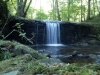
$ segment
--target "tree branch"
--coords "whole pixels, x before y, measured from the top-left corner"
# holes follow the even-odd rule
[[[30,1],[24,13],[26,14],[32,1],[33,0],[30,0]]]
[[[23,9],[25,9],[25,8],[27,1],[28,0],[25,0],[23,5]]]

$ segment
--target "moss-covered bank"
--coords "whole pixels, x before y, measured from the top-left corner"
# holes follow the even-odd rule
[[[37,74],[44,75],[55,75],[53,74],[58,75],[100,75],[100,64],[84,64],[84,63],[79,64],[75,63],[71,64],[66,63],[68,64],[61,63],[57,64],[58,63],[51,64],[45,63],[41,63],[37,60],[32,58],[30,55],[26,54],[26,55],[15,57],[17,58],[8,59],[1,62],[0,63],[0,74],[8,73],[15,70],[19,70],[18,71],[17,75],[39,75]]]

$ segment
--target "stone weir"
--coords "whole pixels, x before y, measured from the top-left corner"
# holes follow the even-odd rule
[[[27,39],[28,38],[32,38],[33,35],[31,34],[33,33],[35,34],[34,38],[30,41],[34,42],[32,43],[36,45],[37,44],[47,44],[47,40],[45,39],[47,39],[46,35],[47,37],[46,26],[46,22],[42,21],[35,20],[19,19],[14,19],[12,20],[8,23],[9,27],[9,32],[10,32],[14,29],[18,30],[14,25],[17,23],[23,23],[23,25],[21,26],[24,31],[25,31]],[[75,43],[86,37],[91,34],[91,26],[83,25],[80,23],[63,22],[59,22],[60,26],[60,43],[63,44],[70,44]],[[29,42],[21,37],[20,37],[18,32],[14,32],[6,39],[16,40],[22,43],[26,44],[30,44]]]

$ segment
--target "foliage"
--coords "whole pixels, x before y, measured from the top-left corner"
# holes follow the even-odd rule
[[[10,14],[12,15],[16,15],[16,9],[17,11],[16,7],[17,8],[16,4],[16,0],[11,0],[7,2],[7,6]]]
[[[23,23],[16,23],[14,27],[17,27],[17,30],[14,29],[14,31],[18,32],[20,34],[18,35],[22,37],[22,39],[24,39],[30,43],[33,44],[33,42],[31,41],[34,37],[34,33],[30,33],[32,34],[32,36],[29,40],[29,38],[27,38],[26,34],[22,28],[21,25],[22,27]]]
[[[2,60],[11,58],[13,55],[13,53],[10,53],[10,52],[6,50],[6,51],[0,53],[0,62]]]
[[[40,10],[36,12],[36,17],[34,18],[40,20],[47,19],[48,15],[47,17],[47,13],[46,15],[44,11],[43,10],[43,9]]]
[[[23,0],[19,1],[21,0],[9,0],[7,3],[9,11],[10,11],[10,14],[15,15],[22,17],[26,17],[28,10],[32,1],[33,0],[26,1],[28,0],[21,1]],[[12,13],[12,11],[13,11],[13,12]]]
[[[54,74],[61,75],[93,75],[91,74],[95,75],[99,75],[100,74],[100,70],[99,67],[100,69],[100,64],[83,64],[85,63],[81,64],[83,63],[79,64],[75,63],[70,64],[66,63],[67,64],[61,63],[57,64],[55,63],[51,64],[45,63],[41,63],[34,59],[33,60],[31,56],[27,54],[28,55],[20,56],[19,56],[15,58],[5,60],[1,62],[0,63],[0,71],[1,73],[4,69],[6,73],[8,71],[10,70],[8,69],[13,68],[9,71],[13,70],[18,69],[23,69],[23,71],[20,71],[18,75],[27,74],[33,75],[34,73],[34,75],[37,74],[50,75]]]
[[[27,18],[37,19],[44,20],[44,19],[57,20],[58,14],[57,16],[57,13],[61,13],[59,15],[60,16],[62,21],[68,21],[68,16],[71,22],[72,21],[77,22],[81,21],[85,21],[87,19],[88,7],[87,9],[88,4],[88,0],[84,1],[80,0],[66,0],[68,1],[63,0],[59,0],[58,3],[59,12],[57,12],[58,8],[57,10],[56,3],[57,5],[56,1],[58,0],[54,0],[50,1],[52,9],[49,11],[47,12],[49,13],[45,12],[44,13],[44,8],[40,7],[39,11],[37,8],[36,10],[34,5],[34,7],[30,7],[27,12],[29,14],[26,14]],[[90,18],[96,16],[98,13],[99,15],[99,10],[98,1],[96,0],[91,0],[93,1],[89,1],[91,2],[90,17]],[[8,8],[9,10],[12,15],[16,15],[15,13],[17,12],[17,8],[18,6],[16,1],[18,0],[12,0],[7,2]],[[26,4],[25,8],[26,10],[27,5],[28,7],[29,0]],[[70,6],[69,4],[70,2]],[[24,3],[23,4],[24,6]],[[69,13],[71,14],[68,14]]]
[[[13,30],[9,33],[7,35],[4,35],[3,32],[5,32],[5,29],[8,22],[8,19],[7,22],[4,24],[4,26],[3,26],[2,30],[0,31],[0,36],[2,40],[5,40],[7,37],[14,33],[13,32],[18,32],[19,34],[18,36],[20,36],[22,39],[24,39],[30,43],[33,44],[33,42],[31,40],[33,40],[34,37],[35,35],[34,32],[30,34],[32,34],[32,37],[31,38],[27,38],[26,34],[23,29],[22,29],[23,23],[17,23],[13,26],[14,27]],[[9,19],[9,18],[8,18]],[[17,29],[16,29],[17,28]]]
[[[9,45],[6,49],[6,47],[4,48],[0,48],[0,61],[2,60],[11,58],[13,55],[13,53],[10,53],[8,49],[9,47]],[[5,43],[5,47],[7,42],[2,41],[1,39],[0,42],[0,47]]]
[[[29,55],[27,53],[26,55],[20,56],[18,56],[15,58],[6,59],[6,60],[0,62],[0,71],[6,71],[11,67],[15,68],[13,69],[20,68],[22,63],[26,63],[32,59],[32,60],[36,60],[34,59]]]
[[[30,7],[27,12],[28,14],[27,13],[26,18],[28,18],[33,19],[35,16],[35,14],[37,10],[30,6]]]

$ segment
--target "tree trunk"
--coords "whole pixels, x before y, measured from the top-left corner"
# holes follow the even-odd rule
[[[59,11],[58,0],[55,1],[56,8],[58,19],[60,22],[61,20]]]
[[[90,1],[92,0],[88,0],[88,8],[87,19],[88,21],[90,18]]]
[[[2,0],[0,0],[0,25],[4,25],[8,17],[8,11],[6,2],[5,2]]]
[[[67,20],[70,21],[70,0],[68,0],[68,16]]]
[[[82,21],[82,0],[81,1],[81,23]]]
[[[94,1],[96,2],[97,10],[98,10],[98,13],[100,17],[100,1],[99,2],[97,0]],[[99,4],[98,4],[99,3]],[[99,5],[99,6],[98,6]]]
[[[17,11],[16,15],[22,17],[26,17],[27,13],[27,12],[32,1],[32,0],[29,1],[28,6],[26,6],[27,2],[27,0],[17,0]]]
[[[56,18],[55,11],[55,0],[53,0],[53,13],[52,11],[53,15],[53,20],[57,19]]]
[[[93,16],[95,16],[95,0],[93,0],[93,13],[94,11]]]
[[[84,22],[86,19],[86,15],[85,14],[86,10],[85,9],[85,5],[84,7]]]
[[[5,36],[6,35],[9,33],[8,21],[10,20],[10,16],[8,15],[10,15],[7,7],[7,1],[9,0],[6,1],[0,0],[0,39],[4,38],[3,35]]]

